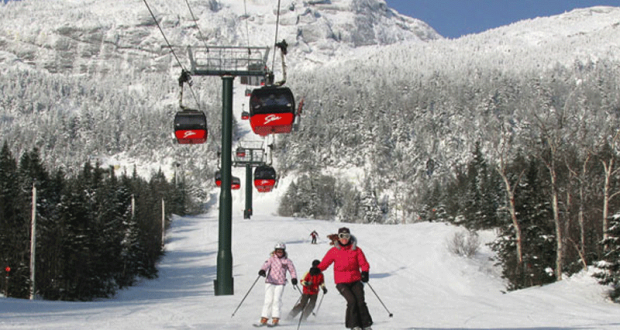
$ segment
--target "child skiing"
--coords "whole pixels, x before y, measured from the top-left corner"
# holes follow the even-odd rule
[[[325,286],[323,273],[317,267],[321,261],[318,260],[314,260],[310,269],[304,276],[301,282],[303,289],[303,293],[298,304],[296,304],[287,317],[291,319],[295,318],[299,313],[303,311],[302,316],[302,320],[306,320],[314,309],[318,297],[319,289],[320,287],[322,289],[324,294],[326,294],[327,290]]]
[[[254,326],[267,326],[269,318],[272,317],[272,323],[268,326],[276,326],[279,324],[283,290],[287,280],[286,275],[287,270],[291,276],[291,283],[297,286],[297,274],[292,260],[288,258],[286,251],[286,247],[284,243],[277,243],[269,259],[263,265],[257,274],[266,278],[264,305],[262,310],[260,323]]]

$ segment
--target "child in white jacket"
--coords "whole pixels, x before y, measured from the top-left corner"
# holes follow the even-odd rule
[[[259,272],[259,275],[266,277],[265,284],[265,296],[264,303],[261,315],[260,325],[266,325],[270,317],[272,318],[272,324],[276,326],[279,322],[282,303],[282,296],[284,287],[286,283],[286,270],[291,274],[291,283],[297,286],[297,274],[292,260],[288,258],[286,251],[286,247],[284,243],[277,243],[275,246],[270,258],[264,263]]]

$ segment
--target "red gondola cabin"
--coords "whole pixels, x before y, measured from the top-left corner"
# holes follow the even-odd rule
[[[208,134],[206,116],[203,112],[195,110],[183,110],[176,114],[174,122],[175,136],[179,144],[201,144],[207,141]]]
[[[275,185],[276,181],[276,173],[274,168],[270,166],[266,165],[261,165],[256,168],[254,174],[254,184],[256,189],[260,192],[270,192]]]
[[[260,88],[254,89],[250,98],[250,124],[254,133],[263,136],[276,133],[290,133],[295,119],[295,102],[293,94],[289,88],[283,87],[268,86]]]
[[[241,183],[239,178],[237,177],[232,177],[231,188],[233,190],[237,190],[241,188]]]
[[[237,158],[245,158],[246,156],[246,150],[242,147],[238,147],[236,150],[236,154]]]
[[[237,177],[232,176],[231,179],[231,188],[232,190],[236,190],[240,189],[241,186],[240,179]],[[215,182],[217,187],[221,187],[222,178],[221,177],[221,173],[220,171],[216,171],[215,176]]]
[[[215,183],[217,187],[221,187],[221,173],[220,171],[216,171],[215,176]]]

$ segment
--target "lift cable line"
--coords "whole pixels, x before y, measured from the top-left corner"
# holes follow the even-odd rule
[[[278,31],[279,27],[280,11],[280,6],[281,0],[278,0],[278,4],[277,11],[276,20],[275,39],[274,44],[277,45],[278,41]],[[272,63],[272,68],[275,68],[275,56],[276,58],[275,45],[274,47],[274,51]]]
[[[249,16],[247,12],[247,0],[244,0],[244,10],[245,20],[246,34],[247,40],[248,52],[250,52],[249,48],[250,46],[250,37],[248,24]]]
[[[173,49],[164,32],[154,14],[147,2],[148,1],[144,0],[143,1],[151,15],[153,19],[161,33],[166,43],[170,49],[178,64],[183,68],[183,66]]]
[[[166,36],[158,21],[146,0],[143,0],[144,3],[153,19],[166,43],[168,48],[169,48],[176,61],[183,71],[187,71],[184,67],[179,58],[175,52],[173,47]],[[192,88],[191,84],[188,84],[190,88],[190,91],[197,105],[197,107],[200,103],[197,97]]]
[[[207,46],[206,40],[207,40],[203,34],[198,24],[198,21],[195,16],[192,10],[188,0],[185,0],[186,3],[195,25],[197,30],[198,30],[200,37],[204,44],[207,49],[208,49],[208,44]]]

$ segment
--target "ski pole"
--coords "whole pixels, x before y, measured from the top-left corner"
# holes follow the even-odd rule
[[[233,313],[232,312],[231,318],[234,317],[235,314],[240,307],[251,291],[255,285],[258,281],[261,276],[262,275],[258,275],[258,276],[246,294],[243,298],[242,300]]]
[[[320,308],[322,302],[325,295],[325,293],[322,294],[324,295],[322,295],[318,306],[315,313],[314,311],[313,314],[316,318],[316,314],[317,315]]]
[[[389,316],[389,317],[393,317],[393,314],[389,311],[376,292],[368,282],[364,283],[367,285],[368,285],[373,292],[377,298],[381,303],[387,312],[388,312]]]
[[[300,317],[298,323],[297,330],[299,330],[301,323],[305,314],[306,309],[307,309],[310,304],[310,300],[306,300],[306,303],[304,307],[302,308]],[[303,294],[300,298],[301,299],[303,298]],[[312,313],[314,315],[315,315],[313,311]]]
[[[307,305],[303,307],[301,311],[300,315],[301,313],[298,323],[297,330],[299,330],[305,310],[308,304],[305,304]]]

